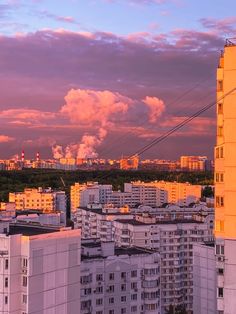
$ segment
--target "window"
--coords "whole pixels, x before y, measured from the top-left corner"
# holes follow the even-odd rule
[[[122,279],[126,279],[126,272],[121,272],[121,277]]]
[[[224,158],[224,150],[223,146],[221,147],[220,148],[220,158]]]
[[[96,281],[102,281],[103,279],[103,274],[97,274],[96,277]]]
[[[110,286],[108,288],[108,292],[114,292],[114,285]]]
[[[126,291],[126,284],[121,284],[121,291]]]
[[[223,268],[219,268],[218,270],[218,274],[221,275],[225,274],[224,273],[224,269]]]
[[[121,296],[121,302],[126,302],[126,296]]]
[[[222,103],[218,103],[218,114],[223,114],[223,104]]]
[[[110,273],[109,276],[109,280],[114,280],[114,273]]]
[[[222,196],[216,196],[216,207],[223,207],[224,205],[224,197]]]
[[[125,314],[126,312],[126,308],[122,308],[121,310],[121,314]]]
[[[109,298],[109,304],[114,304],[114,298],[112,297],[113,298]]]
[[[224,182],[224,173],[220,172],[217,172],[215,175],[215,181],[218,182]]]
[[[96,299],[96,305],[102,305],[103,303],[103,299],[101,297],[100,299]]]
[[[23,267],[27,267],[28,265],[28,260],[25,258],[23,258],[22,263]]]
[[[221,287],[219,288],[218,289],[218,296],[219,298],[223,298],[223,288]]]
[[[217,90],[218,92],[222,92],[223,90],[223,80],[218,80],[217,83]]]
[[[5,288],[8,288],[8,277],[6,277],[4,282],[6,282],[4,284]]]
[[[215,231],[219,232],[223,232],[224,230],[224,221],[220,220],[216,220],[215,223]]]
[[[137,277],[137,270],[133,270],[132,272],[131,270],[131,277]]]
[[[114,314],[114,310],[109,310],[109,314]]]
[[[137,312],[137,306],[131,306],[131,312]]]
[[[5,270],[8,270],[9,264],[9,260],[7,259],[5,259]]]
[[[27,277],[25,276],[23,276],[22,281],[22,285],[25,287],[27,287]]]
[[[223,136],[223,126],[218,126],[217,131],[217,135],[219,136]]]
[[[131,296],[131,300],[137,300],[137,294],[132,294]]]
[[[27,295],[23,294],[22,298],[22,302],[23,304],[27,304]]]
[[[8,304],[8,296],[6,296],[5,295],[4,300],[5,305]]]
[[[132,282],[131,285],[131,289],[137,289],[137,282]]]

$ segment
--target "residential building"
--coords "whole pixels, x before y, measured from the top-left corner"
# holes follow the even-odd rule
[[[219,61],[219,65],[217,71],[217,137],[215,151],[215,205],[216,209],[215,216],[216,256],[218,273],[217,284],[218,284],[217,295],[217,304],[218,314],[235,314],[236,304],[236,213],[235,209],[236,197],[236,134],[235,130],[236,116],[236,42],[235,40],[227,40]]]
[[[180,166],[182,170],[191,171],[202,171],[209,170],[208,168],[207,170],[208,160],[207,156],[181,156],[180,159]]]
[[[100,314],[134,314],[161,314],[160,307],[160,272],[159,255],[157,252],[141,248],[120,248],[114,247],[114,242],[102,242],[89,239],[82,242],[81,269],[81,314],[93,313]]]
[[[136,206],[137,204],[141,204],[150,206],[154,207],[158,207],[166,203],[170,203],[177,204],[181,206],[187,206],[192,203],[195,203],[199,201],[201,197],[201,193],[202,189],[200,185],[192,185],[188,183],[171,182],[161,181],[146,182],[136,181],[137,182],[125,183],[124,186],[124,192],[131,193],[132,202],[132,206]]]
[[[215,247],[214,242],[210,242],[206,243],[195,243],[193,246],[193,314],[216,314],[217,312],[216,304],[217,282],[216,264],[215,255]]]
[[[103,241],[114,241],[114,228],[113,224],[114,220],[121,219],[132,219],[133,215],[130,211],[128,207],[116,208],[110,205],[103,207],[95,205],[91,205],[86,208],[79,207],[76,212],[73,212],[71,216],[75,228],[81,228],[81,236],[84,240],[84,238],[99,238]]]
[[[15,314],[51,313],[68,314],[80,314],[80,230],[72,230],[55,228],[29,224],[11,224],[4,222],[0,222],[0,313]]]
[[[99,182],[88,182],[83,184],[77,183],[71,186],[70,194],[71,200],[71,212],[73,212],[80,206],[85,207],[89,204],[94,204],[92,203],[101,204],[106,204],[112,192],[112,185],[102,185],[97,183]]]
[[[50,212],[61,211],[66,213],[66,195],[64,191],[55,191],[50,188],[45,189],[41,188],[35,189],[37,188],[27,188],[22,192],[15,192],[9,193],[9,202],[15,203],[16,210],[41,210],[45,212]]]
[[[114,221],[115,233],[115,241],[117,246],[124,247],[131,247],[136,246],[148,249],[154,249],[159,251],[160,255],[161,297],[161,313],[165,313],[169,308],[170,305],[184,305],[188,313],[192,313],[193,307],[193,245],[199,242],[211,240],[213,236],[209,236],[208,225],[202,222],[193,220],[181,220],[161,221],[157,222],[154,217],[140,217],[135,219],[127,220],[118,220]]]

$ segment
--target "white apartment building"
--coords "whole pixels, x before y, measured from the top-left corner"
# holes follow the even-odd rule
[[[80,206],[85,207],[89,204],[94,204],[92,203],[101,204],[106,204],[108,201],[108,199],[112,192],[112,185],[102,185],[97,183],[99,182],[88,182],[83,184],[77,183],[71,186],[70,192],[71,204],[71,212],[77,211],[76,210],[76,208]]]
[[[217,137],[215,151],[215,202],[216,212],[215,227],[217,271],[218,275],[217,282],[218,287],[217,292],[217,304],[218,314],[231,314],[235,313],[236,305],[236,217],[235,205],[236,199],[236,131],[235,127],[236,117],[236,109],[235,105],[236,97],[236,40],[228,40],[221,55],[217,72]]]
[[[141,217],[130,220],[118,220],[114,221],[115,233],[115,244],[121,247],[131,247],[136,246],[148,249],[155,249],[159,251],[161,264],[160,272],[161,280],[161,313],[165,313],[170,305],[184,305],[190,314],[193,309],[193,245],[197,242],[207,241],[213,237],[209,236],[208,225],[202,222],[192,220],[177,220],[156,222],[155,218],[151,218],[147,221]]]
[[[135,181],[137,182],[125,183],[124,186],[124,192],[131,193],[132,206],[137,206],[137,204],[141,204],[150,206],[154,207],[158,207],[166,203],[171,203],[176,204],[182,206],[187,206],[192,203],[195,203],[199,201],[201,197],[201,193],[202,189],[200,185],[192,185],[189,183],[167,182],[165,181],[156,181],[145,183],[147,182]]]
[[[215,254],[214,241],[209,243],[195,243],[193,246],[193,314],[216,314],[217,312],[216,302],[217,286],[217,280],[216,265]]]
[[[81,314],[93,313],[100,314],[161,314],[160,307],[160,278],[159,255],[157,252],[138,248],[118,248],[114,247],[114,242],[108,242],[104,243],[88,240],[82,243],[81,270]]]
[[[11,224],[0,222],[0,309],[0,313],[11,314],[80,314],[80,280],[80,230],[57,229],[53,228],[36,226],[28,224]]]
[[[101,207],[92,205],[87,208],[80,208],[82,207],[77,208],[77,211],[72,213],[71,216],[75,228],[81,228],[81,236],[84,240],[84,238],[99,238],[103,241],[114,241],[114,228],[113,224],[114,220],[121,219],[132,219],[134,215],[129,212],[129,208],[125,207],[121,208],[117,208],[110,206]]]
[[[50,188],[46,189],[41,188],[35,189],[37,188],[27,188],[22,192],[15,192],[9,193],[9,202],[15,203],[15,209],[18,210],[28,210],[26,209],[33,210],[31,209],[38,210],[42,210],[45,212],[49,212],[62,211],[66,214],[66,196],[64,191],[54,191]]]

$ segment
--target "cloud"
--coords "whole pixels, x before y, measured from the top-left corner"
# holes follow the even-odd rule
[[[151,97],[147,96],[143,101],[148,107],[150,111],[149,116],[149,122],[152,123],[156,122],[159,117],[161,116],[165,109],[165,107],[164,102],[156,97]]]
[[[15,140],[15,138],[8,136],[0,134],[0,143],[7,143]]]
[[[44,10],[34,13],[37,14],[35,15],[41,18],[46,18],[54,20],[58,22],[61,22],[73,24],[80,24],[71,16],[62,16],[51,13],[50,12],[46,10]]]
[[[225,33],[231,33],[235,32],[236,28],[236,17],[234,16],[230,17],[228,17],[223,19],[205,18],[200,19],[201,24],[206,28],[211,30],[216,31],[221,34],[225,35]]]
[[[30,124],[33,122],[38,122],[44,120],[48,120],[53,119],[56,117],[56,113],[50,112],[44,112],[39,110],[23,108],[18,109],[16,108],[14,109],[9,109],[0,111],[0,119],[6,119],[10,121],[10,123],[17,124],[22,124],[27,125],[25,124]]]
[[[89,33],[73,32],[60,29],[55,31],[47,30],[10,37],[0,35],[0,65],[1,69],[0,80],[1,91],[0,108],[0,117],[1,121],[0,132],[7,130],[15,130],[13,136],[24,140],[32,136],[39,137],[46,134],[56,138],[61,138],[61,144],[65,147],[70,143],[80,143],[83,135],[96,136],[106,121],[114,125],[108,129],[113,131],[106,136],[106,141],[113,142],[120,133],[119,125],[134,129],[146,122],[144,133],[150,133],[148,119],[151,107],[143,104],[141,100],[147,97],[155,97],[164,102],[165,110],[162,114],[162,122],[168,117],[180,115],[179,111],[185,111],[191,115],[202,103],[201,99],[207,102],[213,99],[215,94],[215,70],[217,65],[219,53],[224,44],[224,40],[220,34],[210,29],[204,32],[198,31],[178,29],[166,34],[153,35],[148,33],[138,34],[134,36],[119,36],[109,33]],[[108,155],[117,156],[139,143],[139,137],[126,133],[122,144],[109,151]],[[204,145],[205,149],[210,150],[214,142],[213,134]],[[187,145],[180,140],[174,143],[179,150]],[[30,135],[27,126],[43,126],[34,129]],[[62,104],[66,94],[69,98]],[[106,142],[98,147],[102,149]],[[92,111],[93,106],[96,110]]]

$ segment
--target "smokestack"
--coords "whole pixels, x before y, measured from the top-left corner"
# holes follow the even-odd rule
[[[24,162],[25,160],[25,154],[23,149],[21,156],[21,161]]]
[[[36,160],[38,163],[40,159],[40,155],[39,152],[37,152],[36,156]]]

